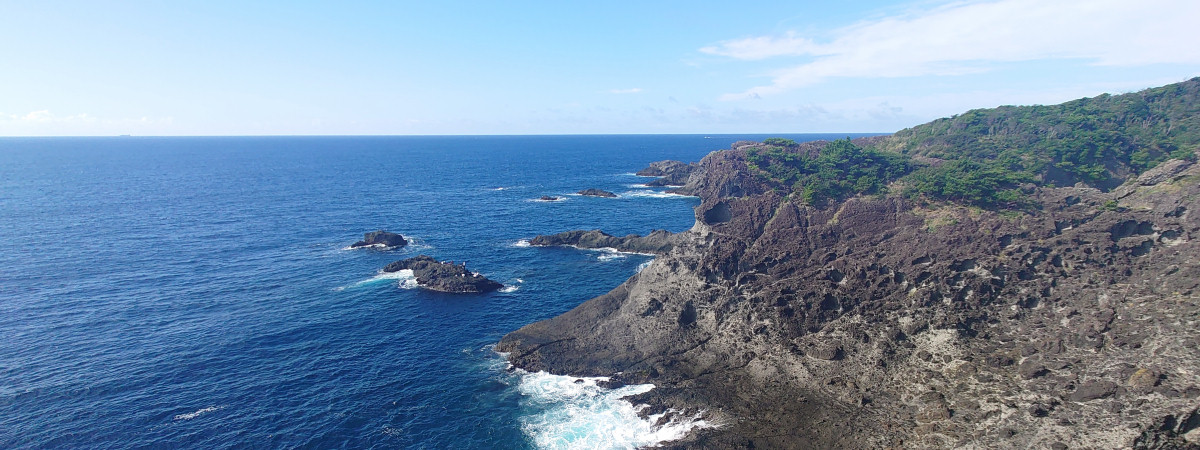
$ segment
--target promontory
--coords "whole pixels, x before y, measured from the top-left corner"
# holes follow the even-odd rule
[[[737,143],[692,165],[679,191],[701,197],[692,229],[675,235],[653,263],[610,292],[557,317],[528,325],[503,337],[498,346],[518,368],[579,376],[610,376],[615,383],[653,383],[657,388],[631,398],[647,414],[668,413],[661,421],[698,414],[717,427],[697,429],[668,448],[1194,448],[1200,440],[1200,168],[1200,83],[1200,79],[1123,95],[1103,95],[1050,106],[1010,106],[968,112],[883,136],[801,144],[785,139]],[[554,240],[572,246],[588,240],[619,244],[625,239],[580,231]],[[689,164],[659,164],[681,170]]]

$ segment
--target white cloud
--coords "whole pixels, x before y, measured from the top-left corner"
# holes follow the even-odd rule
[[[711,46],[700,48],[701,52],[715,55],[726,56],[744,60],[757,60],[780,56],[794,56],[826,54],[829,50],[809,39],[796,37],[795,33],[789,32],[783,37],[754,37],[722,42],[719,46]]]
[[[613,89],[609,90],[610,93],[615,94],[634,94],[643,92],[643,89],[639,88],[630,88],[628,89]]]
[[[928,9],[862,22],[835,31],[824,43],[790,33],[780,37],[754,37],[723,42],[699,51],[748,61],[773,57],[807,57],[810,61],[772,73],[772,84],[721,97],[725,100],[749,99],[816,84],[835,77],[868,78],[960,75],[988,71],[999,63],[1042,60],[1073,59],[1104,66],[1138,66],[1154,64],[1200,64],[1200,28],[1194,24],[1200,13],[1200,3],[1193,0],[1146,0],[1135,2],[1124,0],[1000,0],[954,2]]]

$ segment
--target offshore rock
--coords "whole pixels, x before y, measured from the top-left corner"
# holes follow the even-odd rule
[[[618,196],[614,193],[600,189],[592,188],[582,190],[577,193],[577,195],[609,198],[614,198]]]
[[[438,261],[431,257],[424,255],[389,263],[382,271],[387,272],[394,272],[402,270],[412,270],[418,285],[423,288],[448,293],[485,293],[500,289],[504,285],[467,270],[464,264],[459,265]]]
[[[1107,193],[1088,188],[1034,188],[1029,194],[1043,209],[1028,213],[1003,213],[949,204],[918,204],[901,197],[855,197],[828,208],[816,208],[767,188],[745,165],[745,142],[738,148],[711,153],[698,164],[681,190],[701,198],[692,230],[673,235],[654,263],[618,287],[558,317],[530,324],[505,336],[498,345],[516,367],[577,376],[610,376],[621,383],[653,383],[657,389],[631,398],[650,414],[673,410],[702,416],[718,428],[696,430],[668,448],[922,448],[926,447],[1079,448],[1153,448],[1190,444],[1200,420],[1193,412],[1200,399],[1200,219],[1200,165],[1177,163]],[[614,246],[626,241],[595,231],[577,231],[539,238],[540,245]]]
[[[540,235],[530,240],[530,245],[537,246],[570,246],[588,249],[610,248],[618,251],[640,253],[664,254],[670,250],[679,238],[677,235],[664,230],[655,230],[645,236],[631,234],[624,237],[618,237],[607,234],[600,230],[576,230],[550,235]]]
[[[390,248],[397,247],[401,247],[407,245],[408,241],[400,234],[389,232],[382,230],[365,233],[363,240],[354,243],[350,248],[357,248],[377,246]]]

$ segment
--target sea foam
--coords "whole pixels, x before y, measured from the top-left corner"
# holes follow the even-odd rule
[[[349,288],[355,288],[384,282],[395,281],[398,287],[404,289],[414,289],[418,287],[414,272],[411,270],[401,270],[393,272],[384,272],[380,271],[377,275],[371,278],[357,282],[349,286],[345,286],[335,289],[340,291]]]
[[[530,413],[520,418],[522,429],[538,448],[555,449],[631,449],[657,445],[663,442],[682,438],[693,429],[713,426],[697,416],[673,419],[664,424],[657,424],[663,415],[651,415],[644,419],[637,414],[645,405],[636,406],[622,397],[645,393],[655,388],[652,384],[629,385],[614,389],[599,387],[596,382],[608,380],[603,377],[582,378],[554,375],[544,372],[529,373],[519,370],[520,378],[517,388],[522,395],[522,403]]]
[[[646,198],[688,198],[690,196],[646,189],[647,190],[629,191],[622,194],[624,196]]]
[[[221,406],[215,406],[211,407],[206,407],[190,413],[179,414],[174,416],[174,420],[190,420],[200,416],[204,414],[216,411],[222,408]]]

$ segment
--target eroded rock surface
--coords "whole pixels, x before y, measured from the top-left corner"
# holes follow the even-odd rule
[[[638,171],[635,175],[644,176],[655,176],[660,178],[646,183],[646,186],[656,187],[667,186],[682,186],[686,184],[692,172],[696,167],[696,165],[672,160],[665,160],[650,163],[648,167]]]
[[[1040,213],[1001,213],[947,204],[919,205],[899,197],[853,198],[829,209],[815,209],[765,188],[746,168],[742,149],[711,153],[692,172],[682,190],[702,198],[692,230],[678,234],[654,263],[615,289],[560,316],[510,332],[498,346],[516,367],[580,376],[612,376],[616,382],[656,384],[657,388],[633,400],[650,405],[645,414],[675,409],[689,415],[699,411],[722,427],[697,431],[673,445],[682,448],[878,448],[892,447],[1110,448],[1190,445],[1200,421],[1193,411],[1200,402],[1200,246],[1200,165],[1166,162],[1161,173],[1146,175],[1108,193],[1088,188],[1037,188],[1028,194],[1043,205]],[[613,237],[594,232],[575,232],[555,241],[578,245],[588,233],[599,242]]]

